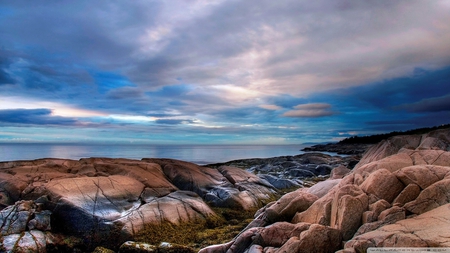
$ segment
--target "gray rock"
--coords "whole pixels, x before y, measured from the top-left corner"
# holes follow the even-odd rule
[[[3,237],[3,247],[5,250],[5,252],[32,252],[43,253],[47,252],[46,248],[47,244],[47,240],[46,236],[43,232],[36,230],[32,230],[30,231],[26,231],[20,234],[13,234]]]
[[[27,230],[28,222],[34,213],[35,206],[33,201],[20,201],[13,205],[8,207],[0,211],[0,229],[1,227],[0,233],[4,236],[14,234],[18,234]]]
[[[285,189],[297,187],[298,187],[302,186],[296,182],[292,180],[281,178],[270,175],[259,175],[259,177],[267,181],[274,187],[278,189]]]

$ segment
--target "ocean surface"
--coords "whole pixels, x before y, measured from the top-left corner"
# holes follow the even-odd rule
[[[0,161],[29,160],[44,158],[61,158],[77,160],[81,158],[99,157],[139,159],[146,158],[169,158],[187,161],[202,165],[207,164],[231,161],[231,160],[251,158],[266,158],[280,156],[297,155],[305,152],[299,151],[306,146],[301,144],[297,145],[135,145],[131,144],[127,145],[107,144],[109,145],[85,144],[23,144],[15,143],[13,144],[0,144]]]

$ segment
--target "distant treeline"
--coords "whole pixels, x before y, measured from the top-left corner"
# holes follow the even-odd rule
[[[368,136],[353,136],[342,140],[338,143],[345,144],[357,144],[355,143],[364,144],[374,144],[380,142],[380,141],[393,136],[400,135],[405,135],[422,134],[427,133],[431,131],[439,129],[450,128],[450,124],[444,124],[446,125],[434,126],[436,127],[421,128],[405,131],[394,131],[389,133],[372,135]]]

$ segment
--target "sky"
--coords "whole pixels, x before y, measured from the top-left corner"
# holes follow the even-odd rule
[[[127,1],[111,0],[45,1],[0,0],[0,142],[191,144],[292,144],[335,141],[354,135],[364,135],[406,130],[450,123],[450,0],[380,0],[374,1],[332,0],[145,0]]]

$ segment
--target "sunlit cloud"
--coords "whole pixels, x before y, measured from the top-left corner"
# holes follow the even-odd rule
[[[281,106],[270,104],[262,104],[264,105],[259,105],[259,107],[264,109],[271,110],[281,110],[282,108]]]
[[[329,116],[336,114],[336,112],[331,111],[331,106],[330,104],[322,103],[311,103],[309,104],[303,104],[295,106],[293,110],[288,111],[283,114],[284,117],[296,117],[303,118],[301,117],[309,118],[313,118]]]

